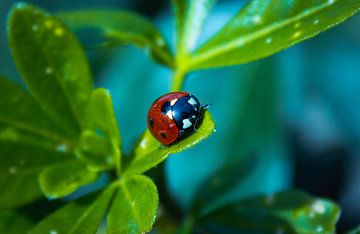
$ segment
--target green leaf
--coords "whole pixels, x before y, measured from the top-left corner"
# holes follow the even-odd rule
[[[50,166],[41,171],[39,178],[39,182],[41,190],[47,197],[52,198],[60,198],[70,194],[82,186],[91,183],[97,179],[97,173],[88,169],[86,164],[78,160],[73,160],[60,164]]]
[[[222,168],[209,177],[197,190],[192,202],[192,211],[193,215],[202,215],[203,213],[208,211],[216,200],[223,196],[233,189],[252,172],[256,166],[256,162],[257,160],[253,154],[243,160],[235,162],[232,162]]]
[[[25,217],[17,213],[11,212],[1,212],[0,215],[0,233],[22,234],[26,233],[33,225],[31,221]]]
[[[79,131],[79,127],[87,127],[87,122],[86,105],[92,89],[92,79],[86,57],[79,42],[75,37],[60,21],[39,9],[31,5],[23,3],[18,3],[12,10],[9,17],[8,26],[8,37],[14,60],[21,75],[31,93],[44,110],[55,120],[74,134],[78,135]]]
[[[95,195],[89,195],[85,197],[79,199],[68,204],[47,217],[43,220],[35,227],[28,233],[32,234],[55,233],[63,234],[61,233],[72,234],[79,234],[96,233],[96,232],[104,218],[107,211],[110,205],[116,190],[114,186],[111,186],[103,192],[99,196]]]
[[[360,1],[348,0],[313,0],[309,1],[297,0],[292,1],[284,0],[252,0],[231,20],[229,21],[219,33],[194,52],[190,62],[191,69],[200,69],[212,67],[218,67],[245,63],[269,56],[277,52],[318,34],[342,22],[357,12],[360,7]]]
[[[32,97],[24,91],[17,85],[11,81],[0,76],[0,122],[7,125],[21,130],[25,130],[34,134],[57,141],[68,142],[72,138],[64,130],[51,120],[49,116],[45,113]]]
[[[197,40],[201,32],[203,24],[209,12],[212,8],[216,1],[217,0],[199,0],[195,1],[183,0],[172,0],[175,11],[176,16],[177,48],[177,54],[185,54],[192,51],[196,45]]]
[[[360,224],[359,226],[348,232],[346,233],[349,234],[360,234]]]
[[[134,175],[134,176],[122,178],[119,182],[118,186],[118,190],[109,213],[107,220],[108,228],[107,233],[111,234],[134,233],[144,233],[150,231],[155,220],[159,201],[158,194],[155,184],[147,177],[140,175]]]
[[[211,115],[207,110],[204,115],[203,121],[199,129],[194,133],[180,142],[176,144],[168,146],[164,146],[159,144],[159,147],[144,155],[135,158],[125,170],[124,173],[125,175],[134,174],[141,174],[145,172],[160,163],[164,160],[171,154],[178,153],[187,149],[199,143],[210,136],[215,130],[215,124]],[[146,144],[143,145],[146,146]],[[150,144],[152,146],[154,145]]]
[[[113,168],[114,166],[114,159],[112,153],[113,149],[109,142],[103,138],[99,136],[94,132],[89,130],[85,130],[82,134],[80,140],[80,149],[76,150],[76,154],[79,159],[83,160],[87,163],[90,168],[96,171],[101,171]]]
[[[286,233],[307,234],[316,233],[329,234],[335,232],[335,226],[340,214],[340,208],[334,203],[326,199],[322,199],[314,198],[303,192],[297,191],[290,191],[286,192],[281,192],[274,195],[257,197],[253,198],[223,207],[214,211],[200,219],[200,223],[205,224],[209,227],[224,226],[238,232],[255,233]]]
[[[115,163],[118,173],[120,173],[121,163],[121,149],[120,151],[121,144],[121,140],[119,130],[114,111],[111,97],[108,91],[102,88],[94,90],[92,94],[90,99],[92,115],[95,122],[95,132],[98,128],[104,134],[105,138],[110,144],[111,150],[112,148],[113,162]]]
[[[55,164],[65,162],[73,158],[74,156],[61,151],[67,150],[62,145],[53,148],[48,148],[43,145],[38,145],[24,138],[24,134],[15,129],[9,128],[2,128],[0,125],[0,185],[1,189],[0,198],[0,209],[10,209],[19,207],[29,203],[42,197],[42,194],[38,184],[38,176],[40,172],[44,167]]]
[[[123,44],[132,44],[150,51],[152,58],[156,61],[169,67],[173,67],[173,59],[166,42],[162,35],[150,21],[134,13],[125,11],[103,10],[83,10],[85,11],[67,12],[56,15],[73,30],[79,32],[87,30],[87,39],[93,37],[98,41],[97,44],[108,46],[115,46]]]

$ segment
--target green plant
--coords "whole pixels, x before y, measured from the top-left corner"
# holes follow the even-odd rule
[[[19,2],[10,13],[8,25],[9,42],[15,62],[28,91],[4,78],[0,78],[0,185],[2,189],[0,199],[0,232],[23,233],[28,230],[32,233],[96,233],[106,217],[106,233],[142,233],[150,231],[156,219],[159,201],[158,191],[152,180],[143,174],[166,159],[169,155],[183,151],[210,136],[215,130],[215,125],[210,113],[206,112],[202,125],[196,133],[177,144],[169,147],[160,146],[146,130],[130,154],[125,156],[121,150],[121,140],[109,93],[103,88],[94,89],[89,65],[81,45],[70,29],[75,32],[85,28],[97,29],[99,44],[91,46],[116,46],[124,44],[133,44],[149,51],[152,59],[173,70],[172,91],[181,90],[187,74],[194,70],[240,64],[263,58],[315,35],[345,20],[359,10],[360,2],[352,0],[275,1],[252,0],[215,36],[195,50],[194,45],[205,19],[215,2],[211,0],[193,1],[173,0],[176,17],[177,42],[175,56],[171,53],[164,38],[149,21],[133,13],[118,11],[92,11],[64,12],[53,16],[31,5]],[[314,198],[300,191],[290,191],[268,196],[256,197],[212,210],[207,206],[231,188],[242,176],[231,176],[241,170],[245,176],[257,160],[237,162],[217,172],[203,185],[194,199],[191,211],[185,216],[178,229],[179,233],[190,233],[198,227],[206,227],[216,233],[220,226],[230,230],[261,233],[333,233],[340,211],[336,204],[326,199]],[[102,172],[113,176],[105,188],[65,204],[37,224],[23,216],[20,208],[45,196],[52,199],[59,199],[73,193],[79,188],[96,180]],[[158,232],[163,231],[159,224]]]

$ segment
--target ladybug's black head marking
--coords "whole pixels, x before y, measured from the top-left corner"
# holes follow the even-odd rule
[[[161,111],[163,114],[167,114],[167,112],[171,109],[171,105],[170,102],[166,102],[162,105],[161,110]]]

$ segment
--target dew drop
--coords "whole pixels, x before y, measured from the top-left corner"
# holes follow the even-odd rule
[[[261,21],[261,17],[259,15],[255,15],[254,17],[253,15],[252,21],[256,24],[260,23]]]
[[[53,25],[53,21],[51,20],[47,20],[45,21],[45,25],[47,28],[51,28]]]
[[[335,1],[336,0],[328,0],[328,4],[333,4]]]
[[[37,24],[33,24],[35,25],[32,25],[32,30],[34,31],[38,31],[39,30],[39,26]]]
[[[45,70],[45,72],[48,76],[49,75],[53,73],[53,69],[51,67],[47,67]]]
[[[64,33],[64,29],[60,27],[58,27],[54,30],[54,34],[59,37],[63,35]]]
[[[13,166],[9,168],[9,173],[14,175],[15,174],[17,173],[17,167]]]
[[[314,24],[318,24],[319,22],[318,18],[317,20],[316,18],[313,22]]]
[[[51,234],[57,234],[59,233],[55,230],[52,230],[48,233]]]
[[[269,44],[272,43],[272,39],[273,38],[269,37],[267,38],[266,38],[265,42],[267,43],[265,44]]]
[[[315,201],[312,206],[312,210],[317,213],[321,214],[325,213],[326,208],[323,202],[321,201]]]
[[[140,147],[143,148],[147,147],[146,146],[147,140],[145,137],[140,143]]]
[[[297,38],[303,33],[300,31],[298,31],[293,34],[293,38]]]
[[[68,151],[68,146],[65,144],[58,144],[56,147],[56,151],[59,152],[64,153]]]
[[[323,232],[323,230],[324,230],[322,226],[317,226],[316,231],[319,232]]]

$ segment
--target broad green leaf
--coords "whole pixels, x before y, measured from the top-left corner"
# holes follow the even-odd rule
[[[116,190],[114,186],[110,186],[110,187],[100,194],[99,196],[95,195],[89,195],[85,197],[79,199],[68,204],[47,217],[43,220],[35,227],[28,233],[33,234],[54,233],[63,234],[81,234],[96,233],[96,232],[104,218],[109,207]]]
[[[38,184],[38,177],[39,173],[44,167],[55,164],[65,162],[75,157],[66,153],[62,145],[52,149],[28,140],[18,130],[9,128],[0,128],[0,185],[1,189],[0,198],[0,209],[8,209],[20,207],[42,197],[42,194]]]
[[[118,190],[111,206],[107,220],[108,229],[107,233],[111,234],[134,233],[144,233],[150,231],[155,220],[157,213],[158,205],[159,201],[158,194],[155,184],[147,177],[140,175],[133,175],[135,176],[125,177],[120,180],[118,186]]]
[[[12,10],[9,17],[8,26],[8,36],[10,45],[15,62],[22,78],[36,100],[49,115],[60,124],[77,135],[80,127],[87,127],[87,122],[86,105],[92,89],[92,79],[86,57],[80,44],[73,34],[58,20],[34,6],[23,3],[18,3]]]
[[[73,30],[78,32],[85,31],[87,32],[87,39],[92,38],[97,41],[97,45],[113,46],[125,44],[132,44],[150,51],[149,52],[154,60],[169,67],[173,67],[173,59],[166,42],[162,35],[150,21],[137,14],[125,11],[113,10],[82,10],[84,11],[64,12],[57,15],[59,18]]]
[[[217,0],[199,0],[195,1],[187,0],[172,0],[175,11],[176,20],[177,44],[177,53],[181,56],[192,51],[196,45],[197,40],[201,32],[203,24],[209,12]]]
[[[41,171],[39,178],[39,182],[41,190],[47,197],[52,198],[60,198],[70,194],[82,186],[91,183],[97,179],[97,173],[88,169],[86,164],[78,160],[73,160],[68,162],[47,167]]]
[[[0,233],[22,234],[26,233],[33,225],[31,221],[25,217],[20,214],[12,212],[0,212]]]
[[[67,142],[71,136],[70,136],[54,122],[50,118],[40,107],[32,97],[24,91],[17,85],[11,81],[0,76],[0,122],[7,125],[18,129],[27,131],[53,140]]]
[[[311,37],[336,25],[342,22],[357,12],[360,7],[360,1],[354,0],[295,0],[291,1],[285,0],[251,0],[233,19],[229,21],[219,33],[194,52],[190,62],[191,69],[200,69],[212,67],[218,67],[245,63],[269,56],[277,52]]]
[[[284,233],[309,234],[316,233],[329,234],[335,232],[335,226],[340,214],[340,208],[334,203],[326,199],[314,198],[304,192],[296,191],[290,191],[288,192],[281,192],[274,195],[256,197],[220,208],[203,217],[200,222],[209,228],[212,227],[226,227],[238,232],[255,233]]]
[[[360,226],[357,227],[352,230],[346,233],[349,234],[360,234]]]
[[[100,171],[113,168],[114,162],[113,158],[112,147],[108,141],[94,132],[89,130],[85,130],[82,134],[80,140],[80,149],[76,150],[76,154],[79,159],[86,161],[88,165],[91,169]]]
[[[219,170],[209,177],[197,190],[192,202],[192,213],[195,215],[200,215],[212,206],[215,201],[230,191],[249,175],[253,171],[256,166],[256,160],[255,156],[251,155],[244,160],[239,161],[230,163]]]
[[[199,143],[203,140],[209,137],[215,130],[215,124],[210,113],[206,110],[203,121],[199,129],[194,133],[180,142],[176,144],[169,146],[164,146],[159,144],[158,148],[140,157],[136,157],[125,170],[123,173],[127,175],[132,174],[141,174],[145,172],[160,163],[164,160],[171,154],[178,153],[187,149]]]
[[[121,144],[121,140],[119,130],[114,111],[111,97],[108,91],[102,88],[94,90],[90,99],[92,115],[95,122],[95,130],[99,129],[103,133],[105,138],[110,144],[111,150],[112,148],[113,162],[115,163],[118,173],[120,173],[121,161],[121,149],[120,151]]]

